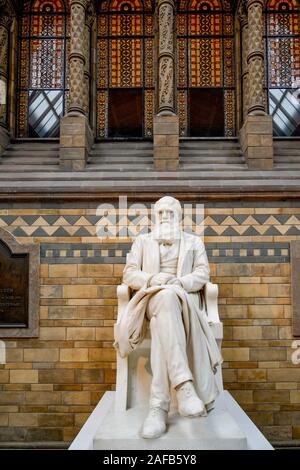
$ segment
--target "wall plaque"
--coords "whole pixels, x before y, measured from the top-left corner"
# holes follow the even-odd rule
[[[39,245],[22,245],[18,243],[14,236],[5,230],[0,228],[0,337],[33,337],[38,336],[39,289]]]

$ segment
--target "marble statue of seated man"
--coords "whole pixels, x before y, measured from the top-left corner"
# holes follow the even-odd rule
[[[219,350],[207,319],[202,288],[209,280],[209,266],[204,245],[200,238],[182,231],[180,225],[182,210],[179,201],[172,197],[166,196],[157,201],[154,207],[155,219],[155,228],[150,234],[137,236],[128,255],[122,279],[135,293],[128,304],[124,315],[120,321],[115,345],[122,357],[129,354],[142,340],[149,324],[151,333],[151,359],[152,379],[150,395],[150,409],[142,428],[142,438],[157,438],[165,432],[170,402],[170,386],[176,391],[179,414],[186,417],[206,416],[207,412],[213,408],[218,391],[215,379],[216,368],[222,361]]]

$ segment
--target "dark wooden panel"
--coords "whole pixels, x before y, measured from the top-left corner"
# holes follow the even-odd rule
[[[27,254],[21,255],[13,255],[4,243],[0,240],[0,323],[0,327],[27,327],[28,323],[28,291],[29,287],[28,270],[29,260]]]
[[[109,92],[108,128],[108,136],[111,137],[143,137],[143,89],[127,89],[123,88],[121,89],[110,89]]]
[[[292,330],[294,336],[300,336],[300,239],[295,241],[291,241],[291,287],[292,303],[293,319]]]
[[[224,136],[224,94],[223,89],[217,88],[191,88],[189,91],[189,114],[190,118],[189,127],[189,134],[193,137],[219,137]]]

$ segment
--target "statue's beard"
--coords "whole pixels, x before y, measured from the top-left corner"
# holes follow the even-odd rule
[[[157,240],[162,241],[172,241],[180,239],[180,233],[181,233],[179,224],[167,222],[161,222],[157,223],[156,224],[154,230],[154,236]]]

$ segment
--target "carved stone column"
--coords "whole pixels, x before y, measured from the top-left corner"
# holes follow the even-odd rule
[[[166,115],[175,114],[174,82],[174,71],[175,67],[174,46],[174,12],[175,6],[173,0],[159,0],[158,5],[159,37],[159,102],[158,113]]]
[[[246,118],[248,113],[249,103],[249,72],[247,59],[248,57],[248,49],[249,33],[248,16],[247,9],[246,0],[241,2],[239,12],[239,16],[241,28],[241,35],[242,57],[242,73],[241,77],[242,81],[242,111],[243,123]]]
[[[84,81],[85,53],[85,26],[86,8],[87,0],[71,0],[71,26],[70,49],[69,61],[70,77],[70,82],[69,103],[68,114],[84,114]]]
[[[86,15],[84,33],[85,37],[84,38],[84,54],[85,58],[84,75],[84,110],[87,117],[89,118],[90,113],[90,109],[91,77],[91,43],[92,31],[94,23],[96,16],[93,2],[90,2],[87,6],[86,11]]]
[[[265,115],[264,92],[264,59],[263,36],[263,8],[264,0],[248,0],[247,4],[248,8],[248,23],[249,27],[248,42],[247,60],[249,72],[249,101],[248,114],[253,115]]]
[[[9,42],[10,26],[12,18],[3,15],[0,19],[0,155],[2,154],[9,142],[8,126],[7,117],[7,103],[8,81],[8,68]]]
[[[86,91],[85,68],[87,57],[86,51],[90,48],[85,43],[87,39],[86,28],[86,10],[90,0],[70,0],[71,8],[71,28],[69,66],[70,75],[69,80],[69,103],[67,115],[61,120],[60,137],[60,166],[65,169],[75,170],[82,170],[85,166],[92,143],[93,138],[87,117],[88,108],[87,106],[88,96]]]
[[[175,54],[174,31],[175,5],[174,0],[158,0],[157,9],[158,25],[158,113],[154,119],[154,160],[155,168],[160,170],[171,169],[177,169],[179,162],[179,122],[178,117],[175,113]]]
[[[86,22],[84,31],[85,37],[85,57],[84,78],[84,111],[87,117],[88,115],[89,117],[89,108],[90,86],[90,33],[91,35],[90,25]]]
[[[264,91],[264,59],[263,36],[263,12],[264,0],[247,0],[248,20],[248,40],[247,61],[249,73],[248,78],[248,90],[247,115],[242,129],[240,135],[241,146],[250,169],[272,169],[274,157],[273,144],[273,130],[272,117],[266,114],[265,108]]]

